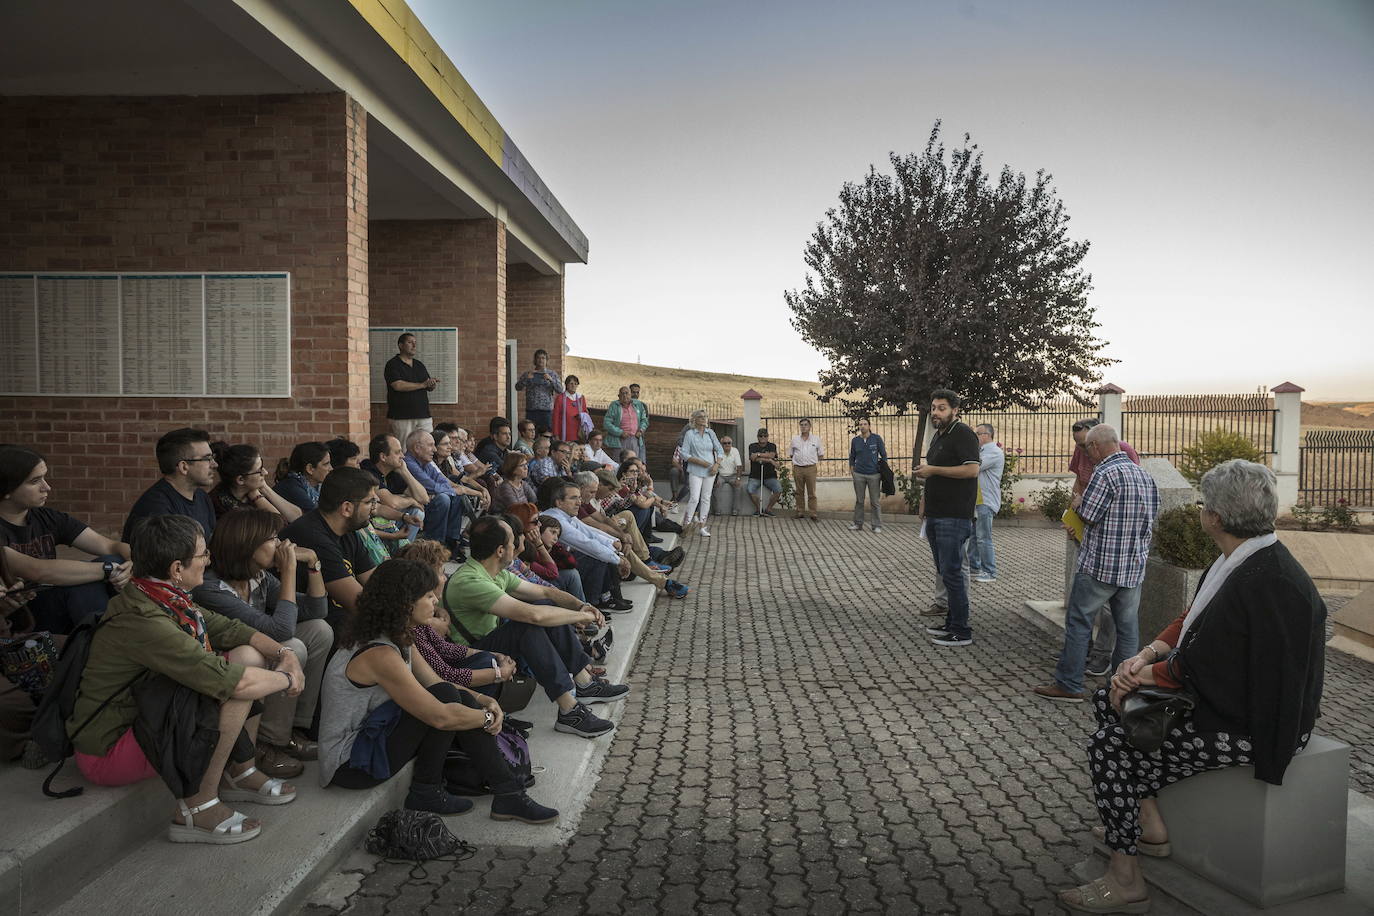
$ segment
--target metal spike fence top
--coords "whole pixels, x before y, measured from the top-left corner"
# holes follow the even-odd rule
[[[1299,495],[1301,500],[1309,505],[1327,507],[1343,503],[1353,508],[1374,509],[1374,429],[1314,429],[1304,432],[1299,451]]]

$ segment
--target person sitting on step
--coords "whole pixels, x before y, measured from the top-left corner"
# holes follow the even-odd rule
[[[321,697],[320,784],[362,790],[381,784],[413,759],[415,764],[404,808],[447,815],[470,811],[474,803],[449,791],[445,783],[446,758],[454,747],[464,752],[492,791],[491,819],[543,824],[557,820],[558,812],[529,798],[522,780],[513,772],[495,741],[503,722],[503,712],[494,699],[442,680],[414,648],[411,629],[433,620],[440,580],[432,568],[415,560],[390,559],[378,567],[359,596],[357,608],[339,637],[340,647],[328,664]]]

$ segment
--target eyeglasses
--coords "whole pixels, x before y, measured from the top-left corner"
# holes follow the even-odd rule
[[[187,565],[196,560],[203,560],[208,563],[211,558],[211,554],[208,549],[202,553],[193,556],[182,560],[183,564]]]
[[[188,463],[209,462],[213,462],[216,460],[212,454],[204,456],[193,458],[180,459]]]

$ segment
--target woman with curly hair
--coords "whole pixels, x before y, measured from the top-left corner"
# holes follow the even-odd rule
[[[447,791],[444,769],[447,752],[455,746],[464,751],[493,793],[491,819],[540,824],[556,820],[559,812],[532,801],[497,746],[495,736],[501,732],[503,717],[496,700],[441,680],[412,645],[411,627],[428,625],[435,615],[440,578],[431,567],[417,561],[392,559],[376,567],[358,598],[356,610],[339,638],[339,650],[331,660],[324,679],[320,732],[320,776],[322,785],[357,789],[377,786],[413,758],[416,764],[404,808],[446,814],[461,814],[471,809],[472,801]]]

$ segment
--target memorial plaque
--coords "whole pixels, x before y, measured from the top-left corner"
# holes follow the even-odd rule
[[[207,358],[207,392],[212,395],[286,397],[290,391],[290,310],[289,275],[282,273],[257,274],[208,274],[205,278],[205,343]]]
[[[202,277],[199,273],[170,275],[120,275],[122,305],[120,327],[123,391],[124,395],[180,395],[204,393],[203,308]]]
[[[118,395],[121,391],[119,337],[116,332],[119,325],[120,293],[118,276],[113,274],[61,275],[39,274],[37,280],[38,335],[44,358],[39,375],[39,392],[46,394],[71,395]]]
[[[0,339],[3,343],[3,356],[0,360],[0,391],[21,394],[34,394],[38,392],[37,322],[35,296],[35,275],[8,274],[0,276]]]

